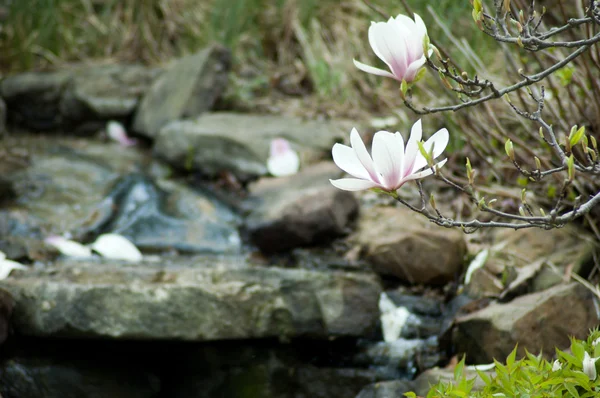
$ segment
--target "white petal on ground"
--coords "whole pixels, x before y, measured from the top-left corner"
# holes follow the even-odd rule
[[[288,141],[282,138],[277,138],[272,141],[270,147],[270,156],[267,162],[267,168],[270,174],[277,177],[282,176],[292,175],[298,172],[300,164],[300,160],[298,155],[291,147]]]
[[[83,258],[92,257],[92,252],[90,248],[72,240],[70,240],[60,236],[50,236],[45,239],[46,243],[52,246],[58,250],[62,254],[69,257]]]
[[[478,253],[468,266],[465,277],[465,285],[468,285],[474,272],[478,269],[484,266],[486,261],[488,257],[489,251],[486,249]]]
[[[108,121],[106,128],[107,136],[121,145],[125,147],[132,146],[137,144],[137,140],[129,137],[124,127],[121,123],[114,121]]]
[[[114,234],[104,234],[99,236],[91,246],[91,248],[102,256],[106,258],[118,260],[124,260],[132,262],[137,262],[141,261],[143,257],[142,254],[135,245],[122,235]]]
[[[0,280],[7,278],[10,274],[12,270],[17,269],[26,270],[29,268],[22,264],[15,261],[10,260],[6,259],[6,255],[0,251]]]

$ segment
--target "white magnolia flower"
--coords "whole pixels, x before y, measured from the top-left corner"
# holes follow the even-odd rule
[[[0,280],[7,278],[14,269],[28,270],[28,268],[22,264],[12,260],[7,259],[5,254],[0,250]]]
[[[584,353],[584,357],[582,362],[583,372],[588,376],[590,380],[594,381],[595,380],[597,376],[596,367],[596,362],[600,357],[595,357],[595,358],[590,356],[587,351]]]
[[[133,146],[137,144],[137,140],[129,137],[126,132],[125,128],[121,123],[114,121],[108,121],[106,128],[106,132],[108,137],[117,142],[122,146],[125,147]]]
[[[267,161],[267,168],[270,174],[277,177],[282,176],[292,175],[298,172],[300,164],[299,156],[291,147],[289,142],[282,138],[276,138],[271,141],[270,148],[270,156]]]
[[[354,177],[330,180],[335,187],[349,191],[355,191],[373,188],[379,188],[385,191],[394,192],[408,181],[422,178],[431,175],[433,172],[431,167],[424,168],[428,166],[426,158],[421,154],[418,145],[422,137],[422,127],[420,119],[413,125],[410,136],[405,146],[403,138],[398,131],[394,134],[386,131],[379,131],[373,136],[372,155],[369,154],[357,130],[353,128],[350,137],[351,147],[340,144],[335,144],[332,150],[333,159],[337,166]],[[448,144],[449,138],[448,131],[444,128],[437,132],[422,145],[425,151],[433,154],[433,160],[441,154]],[[442,167],[448,159],[444,159],[433,166]]]
[[[372,22],[368,32],[369,42],[374,52],[382,61],[386,63],[390,71],[379,69],[354,60],[355,66],[363,71],[380,76],[389,77],[401,81],[411,82],[417,77],[417,73],[425,63],[424,45],[427,35],[427,30],[423,20],[415,13],[413,19],[401,14],[395,18],[391,18],[386,22]]]
[[[103,234],[98,237],[95,242],[90,245],[92,249],[104,257],[107,258],[119,260],[124,260],[132,262],[137,262],[141,261],[143,257],[142,254],[133,243],[123,236],[118,234],[112,234]]]

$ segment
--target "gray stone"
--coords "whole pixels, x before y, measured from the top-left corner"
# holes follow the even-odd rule
[[[471,282],[466,289],[467,293],[474,298],[487,297],[499,297],[506,301],[519,295],[541,291],[563,282],[565,275],[569,273],[576,273],[584,275],[591,270],[592,262],[592,254],[596,244],[596,240],[593,235],[574,225],[568,225],[563,228],[550,230],[531,229],[513,230],[494,230],[492,239],[495,244],[488,249],[488,254],[483,267],[476,270],[472,275]]]
[[[436,368],[429,369],[422,373],[414,380],[398,380],[378,382],[365,387],[355,398],[398,398],[403,397],[406,392],[414,392],[417,396],[422,397],[428,396],[431,386],[441,381],[445,383],[454,382],[454,375],[452,369]],[[463,371],[468,380],[474,379],[474,392],[481,389],[486,385],[475,371],[470,369],[465,368]]]
[[[536,355],[542,351],[546,358],[550,358],[554,353],[555,348],[563,349],[569,346],[569,335],[583,340],[590,329],[598,325],[598,317],[595,310],[594,293],[577,283],[572,283],[555,286],[544,291],[521,296],[506,304],[494,303],[482,309],[456,319],[453,340],[458,352],[465,353],[468,363],[491,363],[493,359],[504,360],[518,343],[518,356],[525,356],[525,350]]]
[[[252,210],[246,220],[246,227],[251,241],[265,252],[285,251],[296,247],[324,243],[349,232],[351,224],[358,214],[358,202],[351,192],[338,190],[330,184],[329,179],[338,177],[341,171],[332,163],[322,163],[303,169],[297,174],[283,178],[260,180],[250,187],[250,197],[246,206]]]
[[[30,72],[9,76],[0,82],[0,96],[5,99],[8,110],[8,115],[13,122],[23,127],[35,130],[52,130],[62,128],[79,128],[91,123],[96,129],[109,119],[124,120],[132,115],[140,99],[161,71],[156,68],[149,68],[138,65],[77,65],[71,68],[54,72]]]
[[[7,109],[5,101],[0,97],[0,136],[4,135],[6,133],[7,113]]]
[[[230,51],[216,44],[199,52],[177,60],[153,85],[143,98],[134,118],[133,129],[138,133],[153,138],[166,123],[183,118],[193,118],[211,109],[216,101],[222,94],[226,87],[228,74],[231,64],[231,56]]]
[[[299,153],[302,165],[310,164],[316,159],[322,159],[330,156],[332,145],[341,138],[340,129],[335,123],[305,120],[294,117],[259,115],[252,115],[224,112],[207,113],[193,120],[175,121],[162,128],[155,142],[155,153],[181,169],[198,171],[212,178],[222,171],[230,171],[242,181],[267,174],[266,165],[272,139],[280,137],[289,141],[293,149]]]
[[[9,118],[15,123],[27,128],[38,130],[56,129],[62,124],[63,119],[59,106],[62,95],[71,78],[71,73],[67,70],[57,72],[29,72],[6,77],[0,83],[0,95],[6,102]]]
[[[98,364],[87,361],[61,361],[45,359],[13,359],[3,362],[0,366],[0,393],[3,398],[23,398],[27,397],[36,398],[93,398],[100,397],[123,398],[156,398],[160,389],[160,384],[158,379],[152,375],[136,369],[126,368],[118,364]]]
[[[35,251],[35,244],[50,234],[62,234],[68,231],[77,241],[92,242],[100,233],[113,232],[125,235],[144,251],[217,252],[237,252],[241,245],[238,231],[239,217],[205,190],[193,189],[182,183],[164,179],[169,171],[168,167],[139,148],[125,148],[113,143],[100,143],[72,137],[64,138],[23,134],[5,139],[1,142],[12,150],[28,153],[30,157],[29,164],[19,170],[11,172],[7,177],[15,192],[16,204],[0,210],[0,250],[8,250],[13,258],[28,256]]]
[[[87,68],[81,67],[74,71],[72,78],[61,99],[60,110],[67,123],[71,125],[77,125],[96,120],[103,121],[114,119],[124,120],[133,114],[141,98],[162,71],[157,68],[149,68],[139,65],[121,65],[115,64],[94,66]]]
[[[0,286],[10,292],[16,300],[12,323],[18,334],[51,337],[99,337],[121,339],[161,339],[198,341],[274,337],[285,339],[296,336],[328,337],[341,336],[367,336],[374,332],[378,322],[377,304],[381,287],[375,275],[366,273],[324,272],[295,269],[269,268],[241,264],[239,258],[202,258],[182,260],[167,267],[158,267],[148,263],[137,266],[118,265],[114,266],[97,263],[65,263],[39,271],[32,270],[14,275],[0,282]]]
[[[12,313],[14,305],[14,301],[10,293],[4,289],[0,289],[0,345],[2,345],[8,336],[10,328],[10,320]]]
[[[405,208],[382,207],[373,208],[363,212],[359,222],[359,228],[356,234],[352,239],[364,249],[365,259],[370,262],[376,272],[386,275],[392,275],[404,281],[415,284],[444,284],[455,279],[462,272],[466,250],[466,245],[463,234],[460,230],[441,228],[431,223],[423,217]]]

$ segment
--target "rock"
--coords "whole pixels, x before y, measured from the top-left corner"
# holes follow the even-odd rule
[[[71,78],[71,73],[67,71],[57,72],[29,72],[6,77],[0,83],[0,95],[6,102],[9,117],[14,123],[33,130],[49,130],[58,128],[63,120],[59,105],[64,90]]]
[[[0,136],[4,135],[6,133],[7,113],[7,109],[6,104],[2,98],[0,96]]]
[[[4,289],[0,289],[0,345],[2,345],[8,336],[10,329],[10,321],[14,305],[14,301],[10,293]]]
[[[329,178],[336,178],[341,173],[333,163],[321,163],[304,169],[296,175],[274,179],[263,179],[250,187],[250,197],[246,206],[252,210],[246,220],[246,228],[251,241],[264,252],[269,253],[283,251],[306,245],[322,244],[349,232],[350,225],[358,213],[358,202],[352,193],[336,189],[329,183]]]
[[[121,339],[160,339],[197,341],[273,337],[284,339],[296,336],[325,337],[344,336],[367,336],[375,331],[378,321],[377,300],[382,289],[376,277],[368,273],[325,272],[294,269],[265,268],[244,264],[239,257],[228,258],[203,256],[195,259],[169,260],[169,267],[154,266],[150,263],[133,266],[81,262],[75,263],[66,262],[40,271],[32,270],[0,281],[0,285],[15,296],[13,324],[17,334],[51,337],[98,337]]]
[[[131,398],[151,398],[156,397],[160,389],[159,381],[154,376],[131,367],[127,368],[119,364],[100,364],[88,361],[58,361],[54,359],[15,359],[6,361],[0,364],[0,393],[3,398],[17,398],[32,397],[57,398],[74,397],[89,398],[98,397]]]
[[[413,284],[444,284],[454,279],[462,272],[466,250],[466,245],[463,234],[460,230],[441,228],[431,223],[421,216],[407,209],[395,207],[382,207],[380,208],[371,208],[363,213],[359,221],[359,228],[352,240],[362,246],[365,259],[371,263],[375,272],[385,275],[391,275]]]
[[[226,112],[216,112],[203,115],[193,120],[185,120],[172,122],[161,129],[155,143],[155,153],[180,169],[199,171],[212,178],[222,171],[232,172],[238,179],[246,180],[265,175],[267,171],[266,165],[269,155],[270,143],[275,138],[284,138],[291,143],[292,149],[299,153],[301,161],[301,167],[323,157],[329,157],[334,143],[340,139],[340,128],[335,124],[328,122],[304,120],[293,117],[261,115],[251,115]]]
[[[134,132],[153,138],[166,123],[183,118],[193,118],[211,109],[214,104],[224,91],[227,83],[227,77],[231,64],[231,55],[229,50],[217,45],[213,45],[195,54],[189,55],[176,61],[159,79],[155,81],[150,90],[144,97],[135,115],[133,126]]]
[[[28,72],[7,77],[0,84],[0,96],[6,100],[9,116],[17,125],[34,130],[51,130],[61,128],[80,128],[89,123],[96,129],[107,120],[116,118],[123,120],[131,116],[138,104],[139,99],[159,74],[161,70],[137,65],[107,65],[85,66],[78,65],[70,69],[53,72]]]
[[[544,290],[562,282],[566,273],[573,272],[584,275],[591,270],[592,255],[595,245],[595,238],[575,225],[568,225],[564,228],[549,230],[532,229],[510,230],[500,230],[494,231],[493,246],[488,249],[489,254],[485,260],[484,266],[475,271],[466,290],[470,296],[475,298],[486,297],[501,297],[504,301],[520,295]]]
[[[418,364],[420,368],[428,368],[435,365],[440,359],[440,355],[438,352],[437,338],[434,336],[426,339],[407,339],[401,338],[392,342],[366,343],[362,351],[357,354],[354,359],[355,363],[360,364],[366,367],[377,368],[381,370],[387,375],[391,375],[395,378],[408,375],[414,375]]]
[[[556,286],[544,291],[519,297],[506,304],[493,303],[487,307],[456,319],[453,339],[458,353],[465,353],[468,363],[490,363],[495,359],[503,361],[518,343],[518,356],[525,356],[525,350],[535,355],[543,350],[544,355],[549,359],[554,353],[555,347],[562,349],[569,346],[569,335],[583,340],[590,329],[598,325],[598,317],[595,309],[593,293],[578,283],[572,283]]]
[[[164,396],[172,398],[211,398],[215,397],[230,398],[303,398],[354,397],[364,386],[377,380],[377,376],[373,370],[356,368],[340,363],[336,352],[329,352],[328,347],[321,342],[313,341],[299,341],[277,346],[263,342],[230,342],[189,348],[184,352],[176,352],[177,356],[172,356],[178,360],[170,361],[178,366],[166,380],[161,391]],[[317,357],[325,357],[326,364],[318,363]]]
[[[417,396],[422,397],[428,396],[431,386],[441,381],[448,382],[454,382],[453,370],[437,368],[429,369],[422,373],[413,381],[403,380],[384,381],[372,384],[364,388],[355,398],[392,398],[401,397],[408,392],[414,392]],[[468,380],[475,379],[473,390],[475,391],[482,389],[485,384],[475,371],[465,368],[463,372],[466,376]]]
[[[51,234],[71,233],[74,238],[85,243],[93,241],[100,233],[113,232],[125,235],[143,250],[158,251],[176,250],[189,253],[210,252],[219,253],[240,251],[241,242],[238,231],[239,217],[205,190],[191,188],[179,182],[164,180],[169,168],[140,149],[124,148],[116,144],[104,144],[82,139],[20,135],[3,141],[8,146],[12,139],[19,144],[13,149],[30,153],[31,160],[28,166],[11,173],[8,177],[16,192],[16,205],[0,210],[0,232],[7,232],[0,239],[0,250],[7,249],[13,255],[9,258],[18,258],[28,252],[32,243],[27,240],[34,238],[39,241]],[[26,249],[14,252],[21,245]]]
[[[66,124],[76,126],[93,121],[99,121],[102,126],[105,121],[115,119],[124,120],[130,117],[136,109],[141,98],[163,70],[156,68],[149,68],[139,65],[118,65],[102,65],[77,69],[61,98],[60,108]]]
[[[157,252],[175,250],[186,253],[233,253],[241,251],[241,241],[237,228],[239,217],[209,194],[200,190],[192,190],[183,184],[171,181],[161,181],[157,184],[151,179],[139,174],[131,174],[118,181],[83,225],[73,231],[74,236],[80,241],[90,241],[99,235],[105,233],[114,233],[125,236],[141,250]]]

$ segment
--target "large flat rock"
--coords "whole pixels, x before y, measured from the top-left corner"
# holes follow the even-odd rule
[[[158,267],[150,264],[134,266],[93,263],[65,263],[39,271],[15,273],[9,278],[0,282],[0,286],[10,292],[14,298],[13,327],[18,334],[53,337],[86,337],[128,339],[170,339],[194,341],[274,337],[284,339],[297,336],[318,337],[370,335],[375,329],[378,321],[377,303],[382,288],[374,274],[259,267],[241,263],[243,259],[235,258],[231,260],[199,258],[184,264]]]

